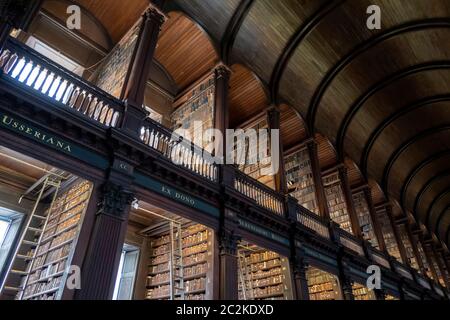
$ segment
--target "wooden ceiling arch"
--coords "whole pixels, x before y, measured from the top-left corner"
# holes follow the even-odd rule
[[[422,99],[412,104],[409,104],[401,108],[388,117],[381,123],[377,126],[370,136],[364,148],[361,161],[361,167],[363,168],[363,172],[367,174],[368,160],[372,148],[382,133],[384,129],[393,124],[396,120],[405,115],[423,107],[429,107],[434,104],[441,102],[446,102],[450,101],[450,92],[449,94],[443,95],[433,96]]]
[[[414,203],[414,207],[412,207],[416,210],[412,212],[418,212],[414,215],[416,215],[420,212],[418,209],[424,195],[427,191],[431,190],[434,184],[441,182],[446,179],[450,177],[450,170],[446,170],[429,179],[422,187],[418,194]]]
[[[400,195],[400,199],[401,199],[400,203],[403,207],[407,207],[407,202],[406,198],[407,198],[408,191],[413,180],[417,178],[421,173],[421,172],[425,171],[427,167],[431,167],[432,165],[441,163],[442,165],[446,164],[450,164],[450,150],[445,150],[427,157],[421,162],[414,167],[408,174],[401,188]],[[415,192],[414,195],[420,194],[419,192]],[[425,182],[422,186],[426,184]]]
[[[267,89],[265,86],[253,71],[240,64],[235,64],[231,66],[231,74],[229,84],[229,120],[230,128],[235,128],[252,118],[262,113],[270,105]]]
[[[160,34],[154,58],[166,69],[174,80],[178,87],[180,92],[184,90],[213,69],[219,59],[214,43],[206,32],[193,19],[181,12],[175,11],[171,11],[168,15],[169,19],[163,24]]]
[[[204,28],[203,38],[209,40],[190,39],[190,43],[210,48],[202,54],[200,48],[183,49],[168,42],[160,41],[156,59],[170,72],[180,89],[189,86],[193,78],[204,72],[220,59],[229,64],[239,63],[251,69],[265,86],[269,88],[269,103],[284,104],[280,106],[282,122],[290,124],[297,123],[298,137],[304,136],[305,128],[310,137],[317,133],[321,165],[325,168],[349,157],[357,164],[377,192],[373,195],[380,201],[385,195],[391,197],[390,190],[394,190],[402,206],[409,204],[410,194],[424,183],[423,173],[438,173],[436,165],[444,156],[445,150],[429,148],[423,155],[416,153],[411,161],[405,162],[403,155],[408,154],[411,146],[416,146],[429,137],[448,137],[438,118],[434,127],[425,127],[420,123],[415,131],[402,121],[409,115],[418,118],[425,106],[418,107],[420,103],[437,105],[439,96],[449,93],[443,85],[427,95],[415,95],[420,86],[424,92],[431,82],[439,83],[439,74],[450,70],[450,49],[445,43],[450,28],[450,3],[445,0],[421,0],[400,2],[396,0],[360,0],[356,3],[351,1],[301,0],[171,0],[165,9],[172,14],[173,10],[179,10],[196,22],[194,34]],[[369,30],[365,27],[368,5],[380,5],[383,14],[381,30]],[[383,144],[391,144],[388,155],[382,157],[388,164],[377,164],[369,155],[363,166],[361,162],[362,153],[380,154]],[[126,21],[122,20],[114,27],[106,19],[104,23],[113,39],[117,38]],[[128,5],[119,0],[110,0],[92,7],[93,11],[108,4],[121,14],[120,6]],[[385,96],[386,112],[373,113],[369,105]],[[402,92],[406,99],[399,105],[391,89],[400,84],[406,89]],[[295,132],[286,130],[281,134],[289,147],[297,142]],[[444,241],[448,241],[447,216],[440,218],[441,237],[446,232]],[[248,119],[258,108],[254,101],[254,106],[238,116]],[[399,173],[398,167],[403,163],[407,164],[401,173],[401,179],[388,180]],[[148,0],[138,0],[129,12],[137,12],[140,5]],[[400,132],[394,138],[387,138],[386,133],[394,128]],[[368,130],[358,138],[358,129],[368,122]],[[235,106],[239,100],[239,92],[235,92]],[[377,55],[386,54],[386,59],[377,59]],[[306,125],[302,125],[300,118],[306,119]],[[296,112],[301,116],[294,122]],[[406,139],[400,139],[403,132]],[[382,187],[378,191],[377,182]],[[289,110],[290,105],[295,112]]]
[[[355,116],[363,107],[366,101],[392,84],[400,80],[407,78],[412,75],[423,72],[434,70],[450,69],[450,60],[446,61],[433,61],[422,64],[412,66],[389,75],[385,78],[372,86],[357,99],[347,111],[339,127],[336,139],[336,145],[337,151],[341,158],[344,156],[344,144],[348,129]]]

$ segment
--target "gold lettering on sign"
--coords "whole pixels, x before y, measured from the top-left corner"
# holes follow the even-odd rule
[[[33,128],[25,124],[15,120],[15,119],[7,115],[3,115],[2,122],[6,127],[9,127],[25,133],[32,136],[48,145],[51,145],[58,149],[60,149],[70,153],[72,152],[71,147],[69,144],[54,137],[48,136]]]

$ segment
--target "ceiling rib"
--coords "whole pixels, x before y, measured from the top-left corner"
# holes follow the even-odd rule
[[[406,149],[417,141],[429,135],[443,131],[450,130],[450,124],[431,128],[420,132],[405,142],[398,148],[396,149],[387,162],[382,178],[382,182],[381,185],[387,193],[387,182],[390,171],[393,165],[398,158]]]
[[[401,201],[400,202],[402,207],[406,207],[406,199],[407,191],[409,187],[410,184],[416,175],[424,168],[428,165],[435,161],[447,156],[450,156],[450,150],[446,150],[432,155],[424,160],[415,167],[408,175],[401,189],[400,196]]]
[[[446,177],[450,176],[450,170],[449,170],[429,179],[424,185],[419,192],[414,203],[413,210],[414,215],[418,218],[419,218],[418,211],[417,213],[419,204],[421,201],[422,197],[429,188],[435,183]]]
[[[396,120],[402,116],[422,107],[441,102],[450,101],[450,93],[445,95],[440,95],[429,97],[424,98],[412,104],[398,110],[388,117],[384,119],[382,123],[379,124],[371,134],[368,139],[363,151],[361,159],[361,168],[363,168],[365,174],[367,174],[368,164],[368,158],[373,146],[377,140],[384,130],[386,128]]]
[[[239,30],[252,5],[254,1],[252,0],[241,0],[231,19],[227,26],[221,42],[221,56],[222,60],[225,64],[229,64],[230,60],[231,52],[233,45]]]
[[[339,73],[342,70],[354,60],[357,56],[378,44],[393,37],[406,33],[419,30],[423,30],[437,28],[450,28],[450,20],[443,18],[432,18],[434,19],[429,19],[410,22],[394,27],[367,40],[360,43],[329,70],[315,91],[308,109],[306,118],[307,124],[310,128],[312,133],[314,131],[314,127],[316,115],[323,96],[328,87]]]
[[[305,37],[318,25],[321,20],[335,9],[347,0],[338,0],[340,1],[328,2],[321,6],[305,23],[301,25],[291,37],[288,42],[282,53],[276,62],[275,67],[272,73],[270,82],[271,102],[278,105],[279,101],[278,94],[280,81],[286,67],[295,50]]]
[[[344,118],[339,127],[336,141],[337,151],[340,159],[344,159],[344,144],[347,131],[353,119],[358,112],[370,98],[390,85],[398,80],[405,78],[411,75],[426,71],[442,69],[450,69],[450,61],[433,61],[427,63],[411,66],[388,76],[374,85],[358,98],[345,114]]]

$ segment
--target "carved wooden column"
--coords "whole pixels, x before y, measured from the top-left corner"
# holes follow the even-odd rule
[[[362,238],[361,231],[357,215],[354,204],[351,190],[349,182],[348,183],[347,169],[344,165],[340,165],[338,169],[339,177],[343,191],[344,196],[352,227],[353,234],[358,238]]]
[[[372,223],[379,247],[380,251],[387,253],[384,239],[379,221],[373,202],[371,191],[369,187],[365,187],[363,190],[364,194],[369,210],[370,215],[372,222]]]
[[[130,206],[134,198],[133,194],[130,189],[132,178],[132,166],[120,160],[116,160],[110,173],[107,182],[102,186],[100,191],[99,202],[86,256],[81,271],[81,288],[75,295],[75,299],[97,300],[112,299],[116,276],[119,264],[127,227]],[[129,172],[127,173],[121,173],[118,168]]]
[[[287,188],[285,171],[284,162],[284,157],[283,146],[281,138],[281,133],[280,131],[279,149],[276,151],[278,152],[279,166],[277,173],[275,175],[275,190],[283,194],[287,194]],[[280,130],[280,109],[276,106],[271,106],[267,111],[267,118],[268,126],[270,130]]]
[[[354,300],[354,298],[352,286],[352,282],[348,275],[349,274],[348,265],[348,264],[343,257],[343,251],[341,247],[338,257],[338,262],[339,272],[338,276],[342,294],[343,299],[346,300]]]
[[[130,134],[136,136],[140,134],[140,128],[144,119],[146,114],[142,107],[144,100],[144,95],[147,81],[149,77],[149,72],[153,61],[153,57],[161,27],[166,18],[164,14],[155,5],[151,4],[142,17],[142,21],[136,44],[125,79],[122,92],[122,98],[125,102],[126,108],[122,124],[122,128]]]
[[[227,209],[225,212],[225,217],[226,221],[222,224],[219,234],[219,280],[217,284],[219,285],[219,299],[224,300],[238,300],[238,271],[237,248],[239,238],[236,233],[237,228],[237,224],[234,220],[236,219],[235,213]]]
[[[319,211],[321,216],[327,219],[330,219],[330,215],[324,188],[323,183],[319,161],[318,156],[317,143],[312,139],[305,143],[306,144],[311,164],[311,168],[313,177],[315,193],[318,205]]]
[[[24,1],[12,0],[2,0],[0,4],[0,50],[2,49],[12,30],[14,28],[26,30],[31,22],[38,12],[42,4],[43,0]]]
[[[214,118],[214,128],[218,130],[222,133],[223,139],[221,145],[215,147],[220,149],[215,151],[221,153],[224,157],[224,164],[225,162],[227,150],[226,147],[227,143],[226,134],[226,130],[229,129],[229,83],[231,71],[226,65],[220,63],[214,68],[215,84]]]
[[[291,265],[293,277],[294,287],[294,299],[299,300],[310,300],[308,285],[306,273],[307,267],[308,267],[304,260],[304,255],[303,250],[298,248],[294,248],[295,254],[292,258]]]

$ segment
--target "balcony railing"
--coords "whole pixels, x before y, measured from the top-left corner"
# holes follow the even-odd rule
[[[357,253],[362,256],[364,256],[364,250],[362,246],[362,242],[357,238],[351,234],[342,229],[338,228],[337,230],[339,235],[339,240],[342,245],[347,248]]]
[[[90,84],[81,78],[38,53],[15,39],[9,38],[6,44],[0,55],[0,71],[8,80],[17,85],[29,90],[30,93],[50,99],[57,105],[73,110],[94,121],[108,127],[116,127],[119,123],[123,115],[123,103],[105,92]]]
[[[387,260],[384,254],[380,251],[374,248],[371,248],[371,253],[373,261],[380,265],[386,267],[384,268],[390,269],[390,265],[389,260]]]
[[[212,157],[205,157],[206,151],[203,149],[175,134],[170,130],[151,119],[146,119],[144,125],[141,129],[141,140],[147,145],[153,149],[158,151],[166,158],[170,160],[174,163],[214,182],[218,181],[218,168],[216,164],[211,161],[207,161]]]
[[[297,211],[297,218],[298,222],[307,228],[314,231],[326,239],[330,239],[330,234],[328,226],[326,220],[304,208],[298,204],[296,207]]]
[[[241,171],[236,168],[234,186],[237,191],[243,194],[249,198],[253,200],[259,205],[264,208],[278,215],[283,216],[284,214],[284,199],[282,195],[269,187],[256,180],[245,174]]]

